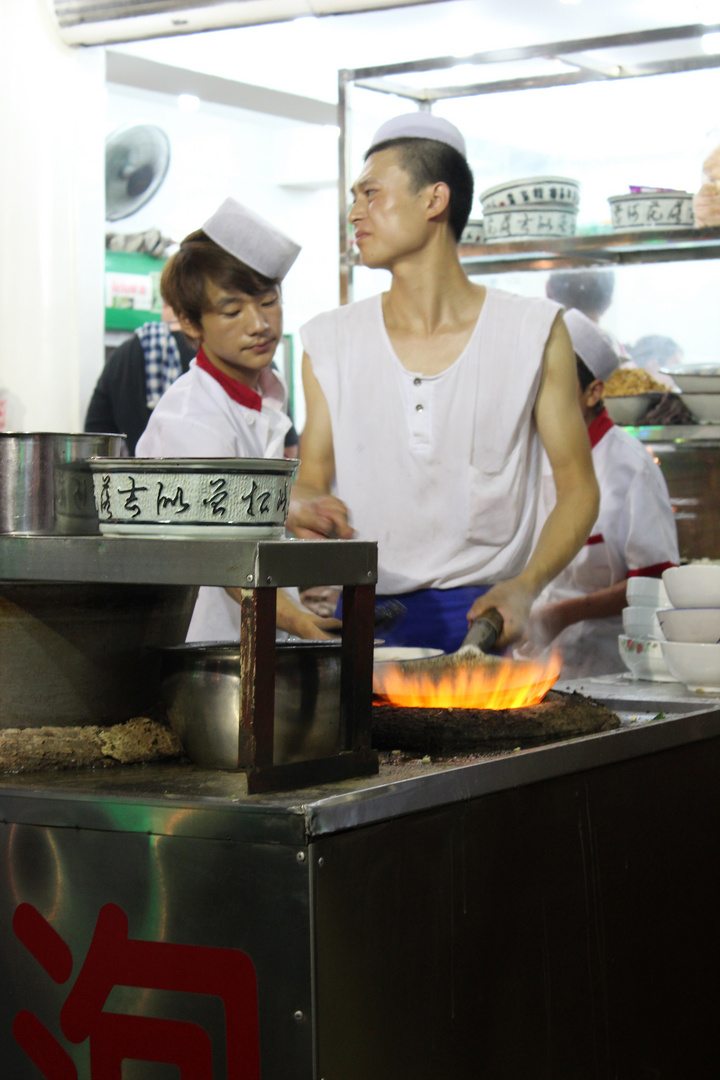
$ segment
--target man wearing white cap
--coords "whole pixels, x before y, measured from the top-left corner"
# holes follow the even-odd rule
[[[185,238],[162,272],[161,287],[163,298],[175,311],[182,331],[201,346],[187,373],[179,377],[159,400],[136,447],[137,457],[283,457],[285,436],[292,424],[286,412],[286,388],[270,364],[282,335],[281,282],[299,254],[301,248],[272,225],[229,197],[203,227]],[[202,587],[199,592],[188,634],[187,641],[238,640],[240,635],[240,608],[232,589]],[[325,638],[324,629],[338,628],[337,620],[324,620],[297,606],[284,591],[278,590],[278,627],[304,638]]]
[[[582,550],[542,594],[530,617],[527,640],[541,646],[556,638],[563,655],[563,677],[572,678],[606,674],[623,670],[618,648],[618,634],[622,633],[621,611],[626,604],[627,579],[634,575],[660,577],[665,569],[679,563],[677,531],[665,480],[658,465],[642,443],[614,424],[602,402],[604,383],[621,362],[605,335],[582,313],[572,308],[564,316],[576,356],[580,404],[590,439],[593,461],[601,495],[599,515]],[[540,521],[552,508],[556,494],[549,469],[544,476]]]
[[[328,496],[334,481],[359,538],[379,540],[379,594],[398,597],[407,607],[407,618],[384,636],[392,644],[433,645],[450,651],[461,643],[469,622],[493,605],[501,611],[505,625],[501,645],[520,636],[534,598],[582,546],[597,512],[597,489],[576,391],[574,358],[558,304],[544,299],[526,299],[469,282],[456,250],[472,204],[473,180],[460,131],[444,119],[420,112],[392,119],[377,131],[354,189],[354,202],[349,217],[363,264],[393,273],[389,292],[318,316],[302,328],[307,416],[293,516],[296,529],[306,526],[305,535],[342,535],[347,525],[334,504],[325,510],[316,499]],[[547,449],[560,495],[533,552],[541,447]]]

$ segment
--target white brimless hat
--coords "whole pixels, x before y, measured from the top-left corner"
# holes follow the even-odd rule
[[[594,322],[576,308],[564,311],[564,321],[569,333],[574,350],[596,379],[606,381],[620,363],[620,359],[606,336]]]
[[[426,112],[417,111],[392,118],[384,123],[376,132],[371,143],[371,148],[387,140],[405,137],[429,139],[442,142],[452,147],[466,159],[466,147],[464,138],[458,128],[448,121]]]
[[[271,279],[283,279],[298,256],[301,247],[260,216],[245,207],[232,197],[228,197],[202,227],[206,235],[226,251],[254,270]]]

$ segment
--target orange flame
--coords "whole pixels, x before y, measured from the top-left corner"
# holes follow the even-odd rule
[[[486,660],[448,661],[447,667],[437,661],[400,663],[386,663],[376,666],[374,674],[374,691],[396,705],[407,707],[494,709],[514,709],[539,703],[558,678],[562,665],[562,656],[556,651],[547,656],[534,660],[514,660],[501,658]]]

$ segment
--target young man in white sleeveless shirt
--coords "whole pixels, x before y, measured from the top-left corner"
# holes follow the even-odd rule
[[[461,133],[446,121],[423,112],[395,118],[378,129],[355,187],[350,219],[364,265],[391,270],[392,280],[388,293],[320,315],[302,328],[307,419],[301,446],[301,466],[289,521],[299,536],[355,536],[379,540],[379,596],[398,596],[409,610],[391,643],[435,645],[449,651],[460,644],[469,624],[491,606],[499,609],[506,623],[499,646],[521,635],[533,600],[581,548],[597,515],[598,497],[587,434],[578,405],[574,354],[557,304],[543,299],[526,299],[470,283],[458,259],[457,244],[470,212],[473,184]],[[548,452],[558,493],[556,505],[532,551],[539,487],[541,446]]]

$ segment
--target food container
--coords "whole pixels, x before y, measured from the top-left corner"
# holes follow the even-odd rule
[[[690,690],[720,694],[720,644],[712,644],[665,641],[661,643],[664,659],[667,667],[677,680],[685,684]]]
[[[684,566],[670,568],[664,571],[662,577],[670,602],[675,608],[697,608],[720,607],[720,565],[689,564]]]
[[[198,537],[256,539],[282,537],[289,506],[290,488],[298,463],[294,459],[208,458],[111,459],[99,458],[90,462],[100,530],[103,534],[171,538]]]
[[[665,662],[662,651],[663,647],[667,643],[656,640],[634,638],[627,635],[619,635],[618,641],[621,659],[634,678],[638,680],[668,682],[676,681]]]
[[[627,596],[628,606],[642,606],[649,607],[655,610],[659,608],[669,608],[671,604],[663,579],[636,575],[629,578],[627,582]]]
[[[482,244],[484,241],[484,226],[482,220],[470,220],[467,224],[461,236],[460,245],[471,245]]]
[[[235,770],[251,763],[252,757],[246,742],[249,734],[240,729],[239,719],[242,684],[240,644],[208,642],[185,645],[163,650],[161,662],[161,691],[170,724],[182,742],[187,754],[196,763],[206,767]],[[341,641],[321,641],[280,642],[276,644],[276,663],[274,733],[274,765],[329,756],[340,752],[340,701]]]
[[[720,367],[708,365],[707,367],[676,369],[662,369],[663,374],[669,374],[682,393],[720,393]]]
[[[682,192],[662,192],[640,192],[614,196],[607,198],[611,208],[612,226],[617,231],[630,230],[675,229],[694,227],[693,205],[693,194]]]
[[[637,605],[625,607],[622,612],[622,620],[624,633],[630,637],[651,640],[661,640],[663,635],[655,608]]]
[[[611,419],[617,424],[623,426],[634,425],[655,405],[660,401],[662,394],[649,392],[623,396],[609,396],[603,398],[604,404]]]
[[[33,432],[0,432],[0,533],[15,535],[63,535],[98,534],[98,521],[93,495],[91,472],[86,459],[99,455],[118,455],[122,453],[124,435],[115,434]]]
[[[664,639],[671,641],[714,644],[720,643],[720,608],[673,608],[658,610],[657,615]]]
[[[552,204],[484,211],[484,234],[486,243],[496,243],[517,240],[531,240],[574,236],[578,208],[560,207]]]
[[[578,181],[564,177],[552,176],[537,176],[506,182],[487,189],[481,193],[480,198],[484,214],[492,210],[532,207],[540,204],[546,207],[558,207],[572,209],[576,214],[579,203],[580,186]]]
[[[720,423],[720,392],[701,393],[687,392],[682,392],[682,401],[697,420],[703,423]]]

